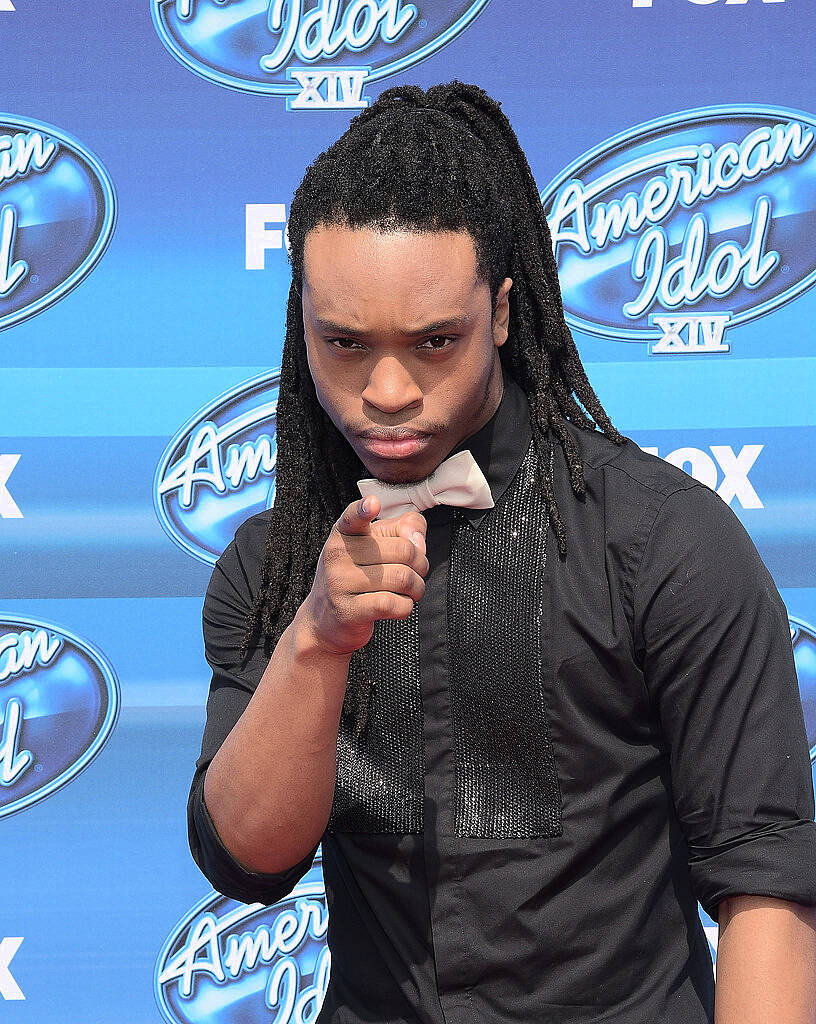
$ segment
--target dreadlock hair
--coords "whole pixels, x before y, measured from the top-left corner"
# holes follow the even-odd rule
[[[506,276],[511,277],[509,334],[499,356],[528,397],[540,482],[560,553],[566,555],[566,532],[553,489],[552,457],[555,443],[564,451],[573,493],[582,497],[585,488],[580,448],[566,428],[566,420],[587,431],[599,428],[617,444],[623,443],[590,385],[565,319],[551,239],[532,172],[512,127],[498,103],[477,86],[454,81],[424,90],[414,85],[386,89],[372,105],[353,118],[346,132],[310,165],[291,202],[288,230],[292,275],[281,364],[276,428],[277,444],[276,488],[258,594],[247,620],[242,655],[258,642],[270,653],[310,591],[323,545],[342,510],[359,495],[354,483],[368,471],[319,404],[307,360],[301,305],[304,241],[309,231],[322,224],[422,232],[466,230],[473,238],[479,277],[488,283],[494,309],[497,290]],[[365,646],[352,654],[359,671],[350,674],[343,711],[354,717],[357,737],[366,728],[371,682]],[[363,679],[355,694],[351,678]]]

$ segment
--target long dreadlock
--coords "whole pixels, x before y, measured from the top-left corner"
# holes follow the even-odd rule
[[[511,276],[509,336],[499,356],[527,395],[542,490],[561,556],[566,555],[566,531],[553,490],[552,455],[556,443],[564,451],[573,493],[584,495],[582,452],[565,426],[567,420],[585,430],[599,428],[617,444],[623,443],[589,383],[565,319],[551,239],[532,172],[516,136],[499,103],[476,86],[454,81],[424,90],[416,86],[392,87],[352,120],[347,131],[309,166],[291,202],[288,230],[292,271],[277,406],[277,466],[276,489],[257,599],[246,623],[242,653],[260,641],[270,653],[308,594],[323,544],[344,507],[359,496],[354,481],[368,474],[365,466],[320,406],[307,363],[301,304],[304,239],[318,224],[426,231],[467,230],[474,240],[478,276],[489,284],[492,304],[503,279]],[[364,680],[359,692],[347,689],[344,712],[354,716],[357,736],[366,726],[370,685],[365,647],[353,653],[359,671],[350,675]]]

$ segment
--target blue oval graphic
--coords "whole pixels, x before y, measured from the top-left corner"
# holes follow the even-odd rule
[[[306,9],[306,0],[151,0],[153,22],[164,45],[181,64],[206,79],[236,90],[287,97],[288,109],[323,107],[332,108],[362,107],[368,104],[362,93],[364,85],[390,76],[426,59],[455,38],[476,18],[490,0],[436,0],[432,7],[399,0],[318,0]],[[322,101],[317,103],[318,88],[323,88]]]
[[[816,216],[816,118],[800,111],[766,106],[715,106],[680,112],[629,129],[579,157],[545,188],[540,195],[553,238],[568,323],[593,335],[624,341],[645,341],[669,334],[674,342],[652,351],[729,351],[723,340],[724,331],[770,312],[815,284],[816,260],[812,243]],[[690,317],[696,345],[681,345],[677,333]]]
[[[171,1024],[302,1024],[314,1021],[322,1005],[330,975],[330,952],[326,943],[328,916],[318,848],[310,873],[294,887],[292,893],[271,907],[260,904],[242,904],[214,892],[202,900],[175,926],[158,955],[154,973],[154,993],[163,1018]]]
[[[212,565],[230,541],[239,525],[251,515],[272,506],[274,498],[276,456],[275,429],[279,374],[277,369],[243,382],[221,395],[189,419],[171,440],[158,465],[154,480],[154,507],[163,529],[182,549]]]
[[[116,200],[112,181],[98,158],[69,134],[49,124],[0,113],[0,330],[32,317],[65,296],[92,270],[109,244],[116,220]]]
[[[33,619],[2,615],[0,619],[0,817],[8,816],[35,803],[56,791],[85,769],[106,743],[117,721],[120,704],[119,684],[113,669],[103,654],[86,640],[61,627]]]

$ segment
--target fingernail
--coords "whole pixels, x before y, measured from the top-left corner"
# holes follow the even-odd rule
[[[361,503],[361,510],[363,514],[367,514],[369,510],[369,498],[364,498]]]
[[[413,542],[416,546],[424,545],[424,538],[422,534],[418,531],[413,531],[411,538]]]

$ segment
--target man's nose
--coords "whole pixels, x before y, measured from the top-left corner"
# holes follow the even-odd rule
[[[422,402],[422,392],[412,376],[396,357],[384,356],[377,363],[362,394],[363,400],[385,413],[395,413]]]

